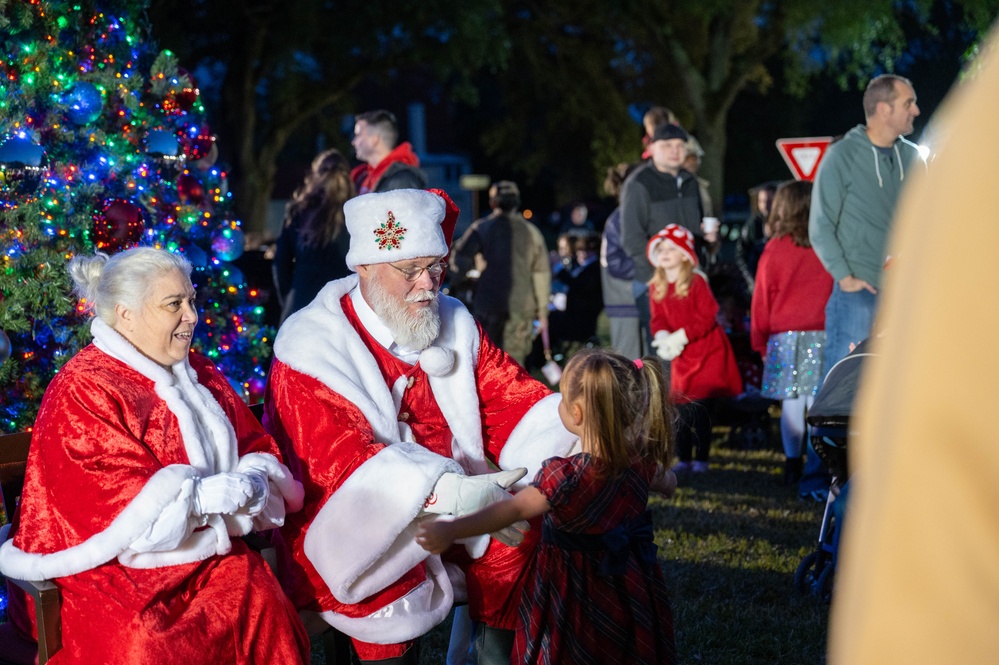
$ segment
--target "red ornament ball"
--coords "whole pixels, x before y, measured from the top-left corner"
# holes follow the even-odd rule
[[[141,239],[145,229],[143,215],[140,208],[128,201],[120,199],[112,199],[105,202],[102,210],[94,213],[91,231],[91,238],[97,249],[110,252],[116,252],[138,243]]]
[[[178,78],[182,80],[185,75],[190,83],[182,86],[180,90],[175,93],[175,99],[177,104],[180,109],[186,112],[191,110],[198,98],[199,94],[199,90],[196,82],[193,76],[186,70],[182,68],[178,68]]]
[[[179,175],[177,181],[177,186],[178,198],[181,204],[199,205],[204,201],[205,193],[204,187],[200,180],[194,175],[188,172]]]
[[[196,161],[202,159],[208,155],[215,143],[215,136],[211,134],[209,127],[205,125],[200,127],[192,127],[190,130],[178,132],[186,158],[190,161]]]

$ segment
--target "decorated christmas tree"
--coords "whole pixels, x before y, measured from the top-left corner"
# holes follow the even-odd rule
[[[253,399],[261,394],[272,331],[262,325],[263,309],[233,262],[244,251],[240,221],[233,219],[225,172],[214,163],[217,152],[194,79],[168,50],[158,51],[150,42],[143,20],[146,2],[122,1],[0,0],[0,322],[0,432],[30,429],[46,386],[64,362],[90,341],[89,322],[72,294],[66,263],[73,255],[98,251],[113,253],[135,245],[157,246],[184,254],[195,268],[192,279],[197,290],[201,318],[193,347],[211,358],[243,395]]]

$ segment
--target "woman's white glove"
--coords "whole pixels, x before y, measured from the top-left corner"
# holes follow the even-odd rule
[[[244,472],[253,487],[253,492],[241,511],[252,517],[254,517],[264,509],[268,502],[270,495],[270,489],[268,475],[263,471],[255,469]]]
[[[224,472],[196,480],[194,496],[194,510],[197,515],[224,514],[233,515],[253,499],[257,491],[249,475],[243,473]]]
[[[459,516],[475,512],[491,504],[512,497],[507,489],[526,475],[526,467],[476,476],[465,476],[454,473],[444,473],[436,484],[424,507],[424,512]],[[510,546],[518,546],[529,529],[528,522],[520,521],[489,535]]]

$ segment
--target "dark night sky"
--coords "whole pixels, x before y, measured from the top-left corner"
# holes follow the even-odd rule
[[[774,84],[767,94],[747,89],[738,97],[729,114],[725,177],[726,209],[741,211],[747,208],[747,190],[765,181],[790,179],[792,175],[775,147],[778,138],[837,135],[864,121],[861,103],[862,91],[854,80],[849,90],[842,90],[831,75],[820,76],[803,99],[785,93],[778,66],[773,66]],[[517,174],[494,164],[478,145],[479,135],[466,114],[448,102],[446,93],[427,81],[408,81],[401,86],[362,85],[356,92],[361,108],[387,108],[396,113],[402,124],[403,138],[407,138],[406,104],[422,95],[427,106],[429,151],[468,154],[476,172],[517,179]],[[918,140],[928,121],[958,76],[967,42],[963,37],[952,38],[933,42],[911,41],[912,53],[901,59],[895,71],[913,80],[922,114],[916,121],[912,140]],[[312,133],[305,131],[285,155],[287,166],[275,192],[278,198],[300,182],[299,165],[303,173],[316,148],[314,137],[317,126]],[[541,181],[532,185],[521,180],[524,199],[545,215],[551,208],[568,206],[571,201],[557,201],[549,184]],[[327,148],[337,139],[341,149],[351,156],[350,126],[343,135],[327,141]],[[643,130],[636,121],[635,128],[636,147]],[[594,191],[591,202],[600,202],[604,192]],[[325,129],[339,123],[339,119],[327,118]],[[612,203],[604,198],[606,210],[598,211],[597,217],[609,211]]]

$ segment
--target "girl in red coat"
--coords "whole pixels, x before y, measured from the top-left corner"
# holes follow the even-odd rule
[[[677,433],[678,471],[707,472],[711,434],[711,411],[715,399],[735,396],[742,392],[742,383],[732,348],[724,332],[717,322],[718,304],[711,292],[705,275],[696,270],[698,262],[694,247],[694,236],[690,231],[676,224],[670,224],[650,239],[647,248],[647,258],[656,267],[650,286],[651,328],[658,356],[671,362],[670,373],[671,397],[678,406],[680,426]],[[695,445],[697,459],[692,461]]]
[[[765,363],[761,392],[763,396],[781,401],[781,433],[786,458],[784,479],[786,484],[797,483],[802,476],[802,460],[806,432],[805,411],[811,406],[825,373],[822,364],[824,342],[825,305],[833,286],[832,277],[823,266],[809,243],[808,234],[809,211],[812,183],[805,181],[791,181],[780,186],[774,200],[770,222],[774,234],[760,257],[751,308],[751,345],[763,356]]]

